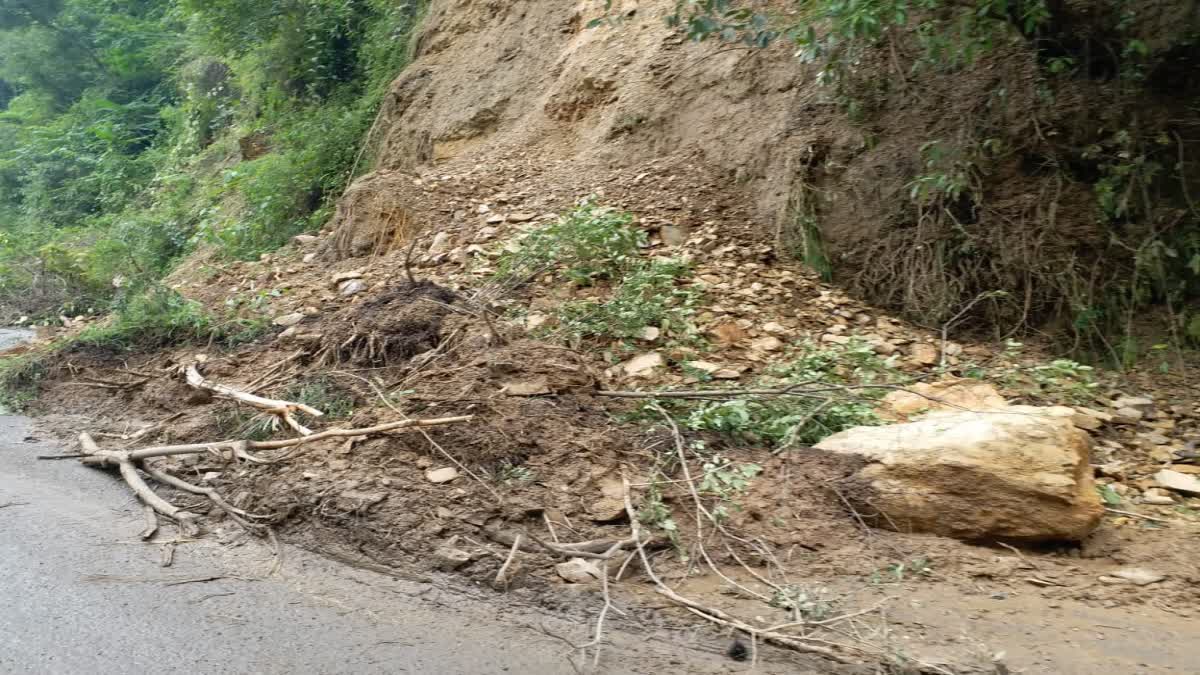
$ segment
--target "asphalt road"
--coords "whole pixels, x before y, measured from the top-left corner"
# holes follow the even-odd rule
[[[173,566],[160,567],[160,545],[140,542],[141,510],[122,483],[106,473],[69,461],[37,461],[35,455],[62,451],[34,437],[30,419],[0,415],[0,673],[357,673],[571,673],[567,647],[534,627],[544,624],[583,643],[591,626],[519,611],[489,590],[471,597],[443,586],[410,582],[346,567],[295,549],[286,549],[283,571],[270,576],[270,551],[253,541],[234,546],[206,539],[178,545]],[[611,646],[599,672],[725,672],[721,658],[610,629]],[[15,335],[0,331],[0,348]]]

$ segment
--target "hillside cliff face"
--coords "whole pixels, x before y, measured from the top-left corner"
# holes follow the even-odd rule
[[[544,198],[548,209],[595,192],[654,223],[693,227],[708,222],[757,232],[781,256],[799,255],[867,299],[931,322],[945,321],[982,292],[1006,291],[973,308],[976,315],[1002,324],[1043,323],[1067,310],[1075,321],[1089,311],[1116,315],[1138,300],[1106,304],[1105,294],[1127,287],[1136,267],[1128,251],[1159,238],[1182,258],[1200,254],[1196,212],[1189,212],[1179,186],[1195,191],[1196,117],[1196,82],[1185,67],[1197,58],[1184,38],[1200,21],[1191,3],[1147,3],[1120,35],[1104,32],[1112,17],[1082,3],[1056,5],[1044,39],[1000,43],[970,66],[935,71],[912,39],[898,39],[865,51],[849,79],[834,87],[817,84],[818,66],[801,64],[782,39],[765,49],[692,42],[663,20],[676,4],[667,0],[624,3],[614,24],[588,28],[603,3],[433,1],[417,41],[416,61],[395,81],[369,141],[379,156],[376,170],[352,187],[337,219],[340,255],[357,255],[406,231],[477,226],[470,205],[431,188],[439,175],[467,172],[479,180]],[[621,171],[637,174],[650,165],[678,175],[674,193],[610,186]],[[1136,88],[1112,70],[1130,66],[1111,51],[1133,41],[1150,56]],[[1147,199],[1106,208],[1103,194],[1144,191]],[[1136,185],[1138,164],[1164,168]],[[1153,286],[1143,294],[1161,300],[1166,288]],[[1188,296],[1194,288],[1190,277],[1179,288]]]

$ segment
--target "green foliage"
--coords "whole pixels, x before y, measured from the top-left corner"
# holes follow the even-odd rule
[[[796,619],[806,621],[820,621],[832,616],[836,607],[836,602],[828,596],[828,589],[819,587],[813,588],[795,585],[786,585],[778,587],[772,596],[770,603],[772,607],[783,609],[793,614]]]
[[[885,389],[868,389],[857,390],[851,395],[830,394],[830,398],[803,396],[782,396],[762,398],[734,398],[730,400],[703,403],[685,410],[681,415],[686,427],[693,430],[719,432],[748,443],[762,443],[777,449],[801,445],[811,445],[832,434],[852,427],[879,424],[880,420],[874,411],[875,401]],[[900,381],[900,375],[891,362],[881,358],[865,343],[853,341],[842,347],[819,348],[811,344],[802,345],[799,352],[788,362],[773,369],[754,386],[779,388],[797,385],[857,385]]]
[[[27,313],[55,314],[64,306],[102,311],[165,275],[179,258],[203,241],[232,257],[252,258],[322,224],[360,157],[358,151],[388,84],[410,58],[408,38],[425,2],[382,0],[141,0],[115,4],[107,0],[60,0],[53,2],[0,1],[0,150],[0,278],[5,292],[0,300]],[[266,138],[268,154],[229,168],[239,136]]]
[[[933,574],[932,561],[924,557],[916,557],[911,559],[893,563],[881,569],[875,571],[871,576],[871,582],[876,585],[896,583],[900,583],[913,578],[929,577]]]
[[[1106,506],[1113,507],[1118,507],[1122,505],[1122,500],[1120,496],[1110,485],[1104,484],[1099,484],[1095,486],[1097,492]]]
[[[47,373],[47,354],[32,353],[0,359],[0,412],[7,410],[22,411],[35,396],[38,384]]]
[[[515,463],[510,460],[505,460],[500,463],[495,472],[495,480],[506,485],[521,484],[533,482],[536,478],[535,472],[528,467],[521,464]]]
[[[690,318],[694,313],[699,294],[695,289],[678,285],[690,269],[685,263],[674,260],[639,261],[628,263],[627,270],[622,273],[609,298],[604,301],[592,300],[566,303],[557,310],[558,322],[562,332],[575,337],[607,336],[617,338],[635,338],[640,336],[646,327],[658,327],[666,334],[686,334],[690,327]]]
[[[165,288],[155,287],[131,297],[117,308],[112,318],[105,323],[87,328],[74,338],[75,345],[121,351],[138,349],[147,350],[188,342],[215,342],[223,344],[236,344],[252,340],[265,330],[266,323],[235,319],[219,321],[206,312],[201,305]]]
[[[349,171],[357,152],[357,146],[371,121],[358,101],[343,105],[332,102],[281,118],[279,131],[273,138],[276,149],[260,158],[239,164],[223,173],[222,189],[240,194],[243,207],[207,224],[200,233],[203,238],[217,244],[229,255],[241,259],[253,259],[284,244],[295,234],[319,228],[329,218],[332,202],[350,178]]]
[[[322,376],[305,380],[294,385],[285,392],[284,398],[290,400],[305,404],[325,413],[324,419],[333,420],[349,419],[353,414],[355,407],[355,398],[352,392],[338,385],[330,378]]]
[[[669,506],[664,502],[661,490],[657,484],[650,486],[646,498],[637,514],[638,520],[643,524],[660,530],[668,537],[678,550],[680,550],[679,527]]]
[[[614,278],[633,261],[646,240],[645,233],[632,225],[634,219],[631,214],[600,206],[589,198],[568,214],[551,224],[532,231],[520,240],[516,250],[505,254],[500,261],[500,275],[523,277],[558,266],[567,278],[580,285],[590,285],[598,280]]]

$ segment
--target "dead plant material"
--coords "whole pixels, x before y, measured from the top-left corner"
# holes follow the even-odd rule
[[[100,466],[109,466],[116,465],[123,480],[145,505],[158,513],[175,521],[185,536],[196,536],[199,532],[198,515],[177,507],[159,496],[149,487],[139,473],[137,465],[127,452],[102,451],[89,434],[83,432],[79,437],[81,446],[88,455],[83,461],[88,464],[90,459]]]
[[[317,360],[325,366],[349,362],[372,367],[393,365],[438,347],[441,341],[441,329],[444,318],[452,312],[451,306],[457,296],[453,291],[427,281],[397,285],[360,304],[352,304],[340,310],[324,323],[327,328]]]
[[[239,390],[229,386],[208,381],[199,372],[194,364],[188,366],[185,371],[187,383],[194,388],[210,392],[216,396],[246,404],[276,416],[280,421],[305,437],[313,433],[294,418],[295,412],[302,412],[313,417],[322,417],[324,413],[306,404],[265,398]]]
[[[622,477],[625,508],[629,518],[634,542],[644,569],[660,594],[710,622],[744,632],[756,640],[760,638],[768,642],[801,652],[816,654],[839,663],[850,664],[861,663],[861,659],[843,652],[848,651],[871,655],[868,650],[833,644],[811,638],[788,635],[757,628],[728,615],[720,610],[708,607],[682,596],[665,584],[652,566],[641,539],[640,525],[632,502],[628,478]]]
[[[471,420],[471,416],[430,420],[405,420],[363,429],[332,429],[317,434],[279,441],[254,441],[234,440],[215,443],[156,447],[137,450],[102,450],[88,433],[79,436],[82,451],[81,463],[102,468],[116,466],[122,478],[147,509],[147,524],[142,533],[142,539],[149,539],[158,530],[157,515],[165,516],[176,522],[183,534],[189,537],[199,535],[198,515],[175,505],[156,494],[143,479],[140,472],[144,472],[161,484],[193,494],[203,495],[216,507],[249,532],[262,535],[271,533],[269,529],[253,521],[267,516],[252,514],[232,505],[214,489],[197,486],[156,468],[147,466],[146,459],[192,454],[228,452],[229,459],[240,459],[257,463],[272,463],[282,461],[294,454],[295,449],[307,443],[327,438],[374,435],[402,429],[465,422]],[[277,449],[292,448],[288,453],[270,460],[259,459],[248,452],[252,449]]]

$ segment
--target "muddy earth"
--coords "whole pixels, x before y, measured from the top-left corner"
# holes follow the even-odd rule
[[[60,454],[62,447],[39,437],[28,417],[0,415],[0,559],[0,606],[0,671],[56,673],[123,672],[297,673],[570,673],[568,638],[584,643],[588,618],[541,610],[441,577],[382,574],[332,561],[286,545],[277,570],[274,551],[256,540],[178,539],[171,535],[149,543],[138,540],[143,514],[122,483],[110,475],[69,462],[36,460],[36,456]],[[632,626],[609,628],[603,660],[606,673],[680,672],[727,673],[724,635]],[[765,672],[821,672],[784,658]],[[26,331],[2,330],[0,350],[30,336]]]

